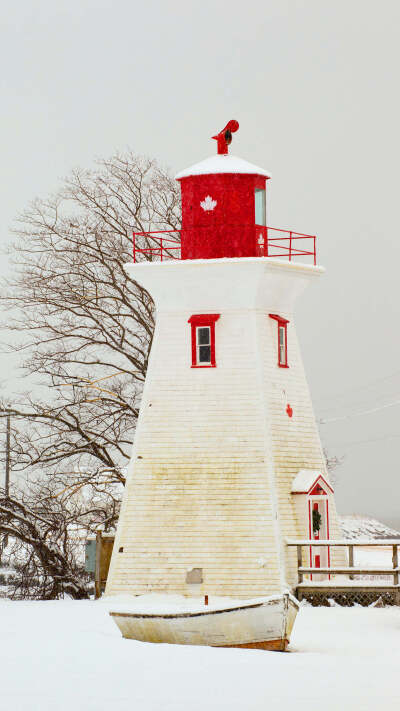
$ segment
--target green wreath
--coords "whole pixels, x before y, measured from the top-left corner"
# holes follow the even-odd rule
[[[319,531],[321,527],[322,519],[321,515],[319,511],[315,509],[313,509],[312,513],[313,533],[315,533]]]

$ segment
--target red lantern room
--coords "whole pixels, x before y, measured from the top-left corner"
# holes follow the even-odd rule
[[[158,259],[162,260],[177,259],[187,260],[200,259],[259,257],[293,259],[307,257],[316,265],[316,236],[268,226],[266,219],[266,183],[271,176],[267,171],[240,158],[228,154],[228,147],[232,139],[232,134],[239,129],[238,121],[231,120],[220,133],[213,137],[217,142],[217,154],[178,173],[175,177],[181,183],[182,207],[182,226],[180,230],[159,230],[133,233],[133,261]]]
[[[231,141],[231,134],[239,128],[238,122],[232,120],[215,138],[218,143],[218,154],[180,172],[176,177],[181,183],[182,202],[181,259],[198,259],[246,257],[259,256],[266,239],[266,182],[270,176],[266,171],[244,160],[228,154],[228,146]]]

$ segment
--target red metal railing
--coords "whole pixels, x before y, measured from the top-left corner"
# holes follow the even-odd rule
[[[296,257],[312,257],[312,263],[316,266],[316,236],[282,229],[263,226],[254,226],[255,234],[255,245],[254,256],[263,256],[273,258],[285,257],[291,262]],[[158,258],[162,261],[181,258],[180,251],[181,247],[180,242],[181,230],[165,230],[161,231],[133,232],[133,256],[134,262],[139,261],[140,254],[144,256],[145,260],[151,261]],[[156,235],[177,235],[176,239],[161,237]]]
[[[138,255],[143,254],[148,261],[152,261],[154,257],[159,257],[161,262],[167,259],[180,259],[180,230],[165,230],[163,231],[133,232],[133,258],[134,262],[138,261]],[[175,240],[167,239],[163,237],[152,237],[159,234],[175,234],[179,237]],[[138,246],[137,240],[139,244],[145,244],[149,246]],[[173,253],[179,250],[179,255]],[[156,246],[151,246],[154,242]]]
[[[286,257],[288,261],[292,261],[294,257],[304,256],[308,256],[312,257],[313,264],[316,265],[316,236],[277,228],[256,226],[257,240],[257,252],[259,256],[264,256],[273,258]],[[281,232],[286,236],[279,236]],[[309,249],[304,249],[306,245]],[[271,231],[275,234],[270,235]]]

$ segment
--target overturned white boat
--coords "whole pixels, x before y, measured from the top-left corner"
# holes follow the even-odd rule
[[[221,598],[211,599],[209,606],[201,605],[195,599],[187,600],[184,611],[180,605],[159,605],[160,610],[154,611],[148,604],[149,595],[136,598],[131,611],[110,611],[124,638],[146,642],[231,647],[254,648],[277,651],[286,651],[299,605],[297,600],[287,592],[281,595],[242,601]]]

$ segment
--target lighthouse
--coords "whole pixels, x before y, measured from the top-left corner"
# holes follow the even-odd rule
[[[265,201],[270,172],[227,152],[239,124],[232,120],[216,137],[218,153],[176,174],[182,192],[182,220],[180,253],[168,234],[149,235],[148,247],[136,242],[133,262],[125,266],[127,273],[150,293],[156,306],[156,325],[106,591],[106,595],[178,594],[188,599],[219,598],[246,600],[282,595],[296,585],[297,566],[294,552],[285,545],[286,538],[339,538],[333,489],[328,476],[295,329],[294,309],[303,291],[318,282],[324,270],[317,265],[315,236],[268,227]],[[329,549],[314,547],[304,551],[311,566],[325,568],[330,566]],[[152,249],[157,261],[144,259]]]

